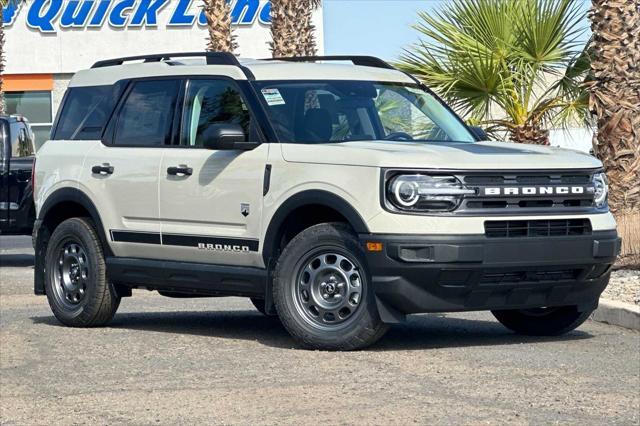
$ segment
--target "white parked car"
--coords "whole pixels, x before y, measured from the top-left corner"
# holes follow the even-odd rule
[[[470,128],[424,85],[375,57],[324,57],[242,61],[225,53],[183,53],[103,60],[72,78],[49,140],[38,153],[35,173],[36,225],[34,235],[36,254],[35,293],[46,294],[55,317],[68,326],[106,325],[132,288],[146,288],[171,297],[248,296],[261,312],[278,316],[291,335],[304,347],[341,350],[362,348],[378,340],[390,325],[416,313],[489,310],[507,327],[522,334],[562,334],[579,326],[597,305],[620,246],[613,217],[607,207],[607,182],[598,159],[574,151],[483,140],[481,131]]]

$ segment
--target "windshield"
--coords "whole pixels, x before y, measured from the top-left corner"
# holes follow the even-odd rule
[[[432,95],[415,84],[362,81],[271,81],[254,83],[270,115],[271,121],[281,142],[310,144],[368,140],[390,140],[424,142],[475,142],[474,138],[462,122]]]

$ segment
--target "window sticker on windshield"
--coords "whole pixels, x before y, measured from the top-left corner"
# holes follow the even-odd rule
[[[263,88],[261,91],[266,101],[269,106],[285,105],[285,102],[278,89],[276,88]]]

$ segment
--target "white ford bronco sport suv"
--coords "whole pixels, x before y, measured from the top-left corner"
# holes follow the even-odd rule
[[[607,203],[607,183],[600,161],[586,154],[555,148],[485,141],[480,130],[470,128],[442,101],[414,78],[373,57],[317,57],[240,61],[231,54],[217,53],[162,54],[102,61],[72,77],[50,139],[37,154],[34,188],[37,211],[34,238],[36,253],[35,294],[46,295],[54,315],[65,325],[80,327],[105,325],[114,315],[122,297],[131,296],[131,288],[145,288],[170,297],[249,296],[259,311],[277,316],[302,347],[343,350],[363,348],[379,339],[390,325],[414,313],[490,310],[501,323],[518,334],[556,335],[575,329],[590,315],[607,283],[620,243]]]

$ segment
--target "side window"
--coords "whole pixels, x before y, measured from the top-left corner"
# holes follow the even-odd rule
[[[241,127],[251,140],[256,137],[252,124],[250,112],[239,91],[233,83],[223,80],[189,80],[184,103],[180,144],[184,146],[203,146],[203,136],[210,125],[221,124],[234,124]]]
[[[102,132],[113,106],[112,86],[95,86],[91,87],[82,87],[70,88],[67,94],[64,106],[62,108],[55,135],[55,139],[78,140],[96,140],[100,139]]]
[[[171,132],[174,114],[180,82],[176,80],[154,80],[135,82],[125,101],[117,119],[114,140],[114,145],[153,146],[169,144],[171,140]]]
[[[11,155],[14,158],[18,158],[32,156],[34,153],[32,136],[29,130],[24,123],[16,122],[11,125],[12,138]]]
[[[29,129],[25,127],[21,127],[19,131],[16,150],[17,154],[15,157],[26,157],[34,155],[33,142],[30,133]]]

